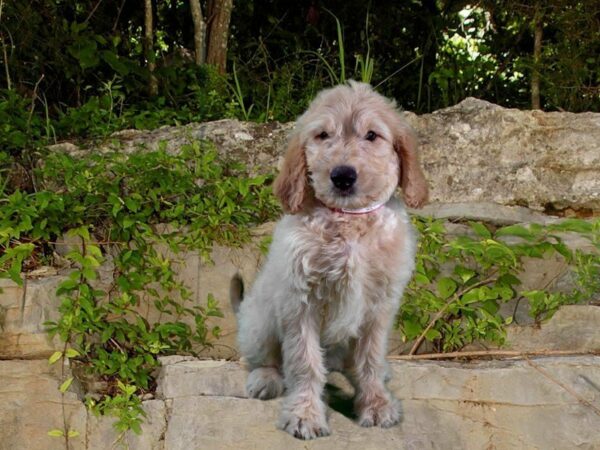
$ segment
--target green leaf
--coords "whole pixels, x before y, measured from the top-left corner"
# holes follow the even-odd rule
[[[78,431],[74,430],[69,430],[68,432],[68,436],[71,437],[76,437],[80,435],[80,433]]]
[[[99,260],[103,259],[102,251],[101,250],[98,246],[94,245],[90,245],[86,246],[86,252],[93,257]]]
[[[482,309],[492,315],[497,313],[499,309],[499,305],[498,305],[497,301],[492,299],[493,300],[487,300],[483,302],[482,301],[481,307]]]
[[[448,277],[444,277],[439,280],[437,284],[437,291],[441,298],[446,299],[450,297],[455,292],[457,288],[457,284],[453,279]]]
[[[527,240],[533,240],[535,237],[530,230],[521,225],[510,225],[499,229],[496,232],[496,237],[505,236],[515,236],[523,238]]]
[[[515,293],[509,286],[495,286],[495,292],[497,292],[502,300],[505,301],[511,300],[514,297]]]
[[[6,272],[9,276],[10,279],[19,286],[23,286],[23,280],[21,276],[21,262],[15,260],[8,270]]]
[[[481,296],[480,292],[481,288],[474,288],[467,292],[461,296],[461,303],[465,305],[466,305],[478,302],[481,300],[480,296]]]
[[[60,351],[56,351],[48,358],[49,365],[51,365],[55,363],[62,357],[63,353]]]
[[[114,328],[110,325],[102,331],[101,336],[101,341],[103,344],[107,342],[110,338],[112,335]]]
[[[59,388],[59,391],[63,393],[64,393],[68,390],[72,383],[74,378],[72,377],[70,377],[64,381]]]
[[[437,330],[432,328],[425,333],[425,336],[428,341],[432,341],[441,337],[441,333]]]
[[[99,63],[99,59],[97,51],[97,44],[93,39],[81,38],[75,41],[75,43],[69,46],[68,50],[71,55],[78,60],[82,69],[86,69],[94,67]]]
[[[583,234],[591,233],[593,230],[593,223],[580,219],[565,219],[559,223],[550,225],[548,228],[552,230],[570,232],[575,232]]]
[[[133,251],[131,250],[127,250],[121,254],[121,259],[123,263],[125,263],[130,259],[133,254]]]
[[[55,437],[63,437],[64,435],[64,431],[59,429],[53,429],[47,432],[48,436]]]
[[[87,226],[81,226],[81,227],[70,229],[67,233],[68,236],[78,236],[82,238],[86,241],[90,241],[90,235],[89,230]]]
[[[475,232],[479,236],[487,239],[491,238],[491,234],[489,230],[482,224],[478,222],[468,222],[471,227]]]
[[[427,285],[431,282],[430,281],[427,277],[427,276],[421,273],[415,273],[414,278],[416,283],[420,285]]]
[[[497,281],[498,284],[506,285],[510,286],[515,285],[520,285],[521,281],[517,277],[510,273],[507,273],[500,276]]]
[[[475,276],[476,272],[473,270],[464,267],[459,265],[456,265],[454,269],[454,273],[460,277],[463,283],[465,283]]]
[[[129,210],[133,212],[137,212],[139,210],[140,206],[139,202],[138,202],[134,199],[130,197],[129,197],[125,199],[125,204]]]
[[[65,353],[65,356],[68,358],[73,358],[81,355],[80,354],[77,350],[76,350],[72,348],[68,348]]]
[[[402,328],[407,340],[411,340],[419,336],[423,329],[419,323],[413,320],[406,319],[402,321]]]
[[[573,253],[562,241],[552,244],[555,250],[564,257],[567,261],[571,261],[573,257]]]
[[[111,68],[121,76],[125,76],[129,74],[130,70],[128,65],[120,59],[119,55],[111,51],[102,51],[102,58],[106,63],[110,65]]]
[[[133,432],[138,435],[141,435],[142,432],[141,427],[139,421],[135,421],[130,424]]]
[[[133,218],[129,217],[125,217],[123,220],[123,228],[127,229],[128,228],[135,224],[135,220]]]
[[[83,276],[89,281],[91,281],[96,280],[97,276],[97,274],[95,270],[85,267],[82,271]]]

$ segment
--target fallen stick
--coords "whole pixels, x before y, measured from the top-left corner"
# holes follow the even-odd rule
[[[497,269],[488,277],[474,284],[469,286],[454,294],[447,300],[445,304],[436,314],[416,340],[409,352],[409,355],[415,355],[425,338],[427,333],[444,314],[452,303],[460,299],[461,296],[467,292],[475,288],[486,284],[496,279]]]
[[[571,388],[555,378],[539,366],[531,361],[528,357],[525,357],[526,362],[534,369],[544,376],[547,379],[557,385],[563,389],[571,395],[579,402],[584,405],[592,409],[596,414],[600,416],[600,409],[598,408],[589,401],[580,395]]]
[[[528,357],[545,356],[570,356],[593,355],[600,355],[600,350],[596,351],[582,351],[560,350],[518,351],[498,350],[489,350],[485,351],[471,351],[461,352],[433,353],[413,355],[390,355],[386,358],[390,360],[428,360],[451,359],[473,359],[490,357],[497,358],[516,358],[527,359]]]
[[[519,351],[490,350],[486,351],[474,351],[411,355],[392,355],[388,356],[388,360],[428,360],[451,359],[474,359],[487,357],[502,358],[519,358],[525,360],[529,366],[530,366],[548,380],[563,389],[576,399],[581,404],[593,410],[593,412],[600,416],[600,409],[585,398],[563,383],[554,377],[531,360],[530,357],[570,356],[593,355],[600,355],[600,351],[580,351],[558,350],[549,350],[531,351],[527,352]]]

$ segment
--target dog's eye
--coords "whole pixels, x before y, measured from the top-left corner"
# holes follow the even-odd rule
[[[377,136],[377,135],[374,131],[370,130],[369,130],[365,136],[365,139],[372,142],[376,140]]]
[[[324,140],[327,139],[329,137],[328,133],[325,131],[322,132],[315,137],[318,139]]]

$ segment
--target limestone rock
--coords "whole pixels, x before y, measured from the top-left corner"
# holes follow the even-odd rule
[[[534,209],[561,209],[570,207],[576,210],[586,208],[600,212],[600,113],[578,113],[527,111],[508,109],[474,98],[468,98],[457,105],[420,116],[405,112],[407,119],[419,134],[424,171],[431,187],[431,201],[448,203],[489,201],[505,205],[526,205]]]
[[[60,302],[54,294],[63,277],[58,275],[36,279],[27,279],[22,287],[7,279],[0,280],[0,359],[19,358],[35,358],[46,357],[62,346],[59,338],[50,339],[46,331],[44,322],[58,319],[58,309]]]
[[[352,388],[340,374],[329,377],[328,398],[331,436],[311,441],[296,440],[275,427],[282,400],[262,401],[239,398],[246,372],[238,363],[219,361],[200,361],[187,358],[165,358],[159,383],[162,398],[142,402],[147,416],[140,436],[129,432],[120,437],[112,427],[113,418],[96,417],[87,412],[76,394],[67,391],[65,403],[69,428],[81,432],[70,443],[72,449],[104,450],[126,446],[132,449],[267,449],[357,449],[520,448],[564,449],[569,448],[598,448],[600,444],[600,418],[591,407],[578,400],[573,393],[593,405],[600,403],[600,357],[590,356],[532,359],[528,361],[497,361],[462,363],[455,362],[391,361],[392,378],[388,385],[402,404],[403,420],[398,426],[387,429],[359,427],[354,420],[352,410]],[[46,360],[32,361],[0,361],[0,375],[3,381],[0,390],[0,449],[7,450],[62,448],[63,442],[47,435],[48,430],[62,427],[62,408],[58,388],[60,376],[57,366],[49,366]]]
[[[246,397],[245,388],[246,375],[240,368],[239,363],[220,360],[187,360],[171,363],[162,359],[163,364],[157,382],[157,396],[163,399],[196,396],[223,396]]]
[[[600,357],[570,357],[539,359],[524,361],[499,361],[468,363],[391,361],[393,377],[388,385],[402,403],[403,420],[399,426],[385,430],[377,428],[361,429],[351,418],[351,396],[344,384],[329,379],[338,386],[329,388],[331,436],[311,441],[299,441],[276,429],[275,424],[280,406],[280,399],[266,402],[237,398],[237,387],[228,393],[218,381],[212,395],[185,395],[169,400],[168,426],[165,436],[165,449],[194,449],[202,442],[202,448],[219,449],[378,449],[387,448],[410,449],[455,448],[536,448],[552,449],[573,448],[594,448],[600,445],[600,417],[590,408],[584,405],[551,378],[567,386],[595,405],[600,399],[596,386],[600,383]],[[209,368],[199,363],[195,368],[199,384]],[[227,368],[235,378],[235,371],[243,371],[239,366],[232,365]],[[164,377],[179,377],[181,373],[172,371]],[[193,379],[193,372],[188,372],[185,377]],[[541,375],[537,367],[549,376]]]
[[[63,429],[63,416],[61,404],[59,364],[49,366],[47,360],[26,361],[22,360],[0,361],[0,439],[0,450],[38,450],[58,448],[65,448],[64,438],[48,436],[48,431],[55,429]],[[75,393],[67,391],[64,398],[65,416],[69,429],[78,432],[79,436],[70,438],[70,449],[74,450],[85,449],[86,425],[86,411],[84,405]]]
[[[224,119],[218,121],[199,123],[193,123],[178,127],[165,126],[154,130],[125,130],[114,133],[107,142],[99,145],[94,143],[93,151],[106,151],[110,149],[118,149],[125,152],[131,152],[137,149],[144,148],[150,150],[156,150],[160,145],[164,145],[167,151],[173,153],[179,151],[181,146],[196,140],[208,140],[215,144],[216,149],[222,157],[242,162],[258,173],[272,172],[278,163],[282,149],[285,145],[289,132],[293,129],[294,123],[281,124],[276,122],[265,123],[243,122],[230,119]],[[67,152],[74,155],[81,154],[93,149],[85,147],[78,147],[68,143],[50,146],[51,150]]]
[[[533,325],[525,326],[512,326],[507,328],[507,348],[522,351],[557,350],[600,352],[600,306],[590,305],[565,305],[560,308],[550,320],[538,327]]]

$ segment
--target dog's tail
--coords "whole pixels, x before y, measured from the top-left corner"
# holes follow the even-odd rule
[[[243,300],[244,292],[244,283],[242,278],[240,274],[236,273],[232,278],[230,284],[230,301],[233,311],[238,314],[240,306]]]

